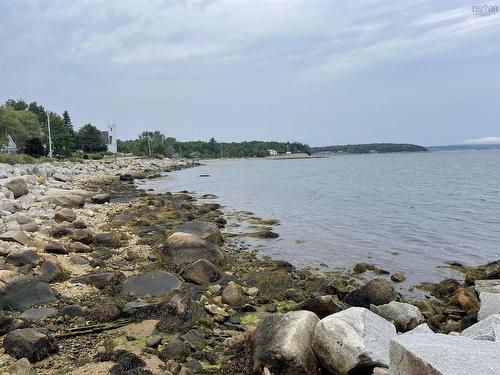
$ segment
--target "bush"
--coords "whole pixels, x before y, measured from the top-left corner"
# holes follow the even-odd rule
[[[0,153],[0,163],[4,163],[12,165],[17,164],[30,164],[35,162],[35,158],[34,160],[31,156],[25,154],[5,153]]]
[[[44,147],[42,142],[40,138],[36,137],[30,139],[26,141],[24,149],[24,152],[28,155],[37,158],[45,155]]]

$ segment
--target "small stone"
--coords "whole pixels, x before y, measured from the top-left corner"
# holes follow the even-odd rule
[[[44,248],[45,252],[49,253],[58,254],[67,254],[68,252],[66,248],[59,242],[57,241],[51,240],[49,241],[48,241]]]
[[[286,290],[286,298],[290,300],[292,300],[296,302],[301,302],[306,300],[306,298],[302,292],[294,288],[289,288],[291,289]]]
[[[111,199],[111,196],[108,194],[103,193],[105,194],[98,194],[91,197],[91,202],[95,204],[100,204],[109,203]]]
[[[67,208],[63,208],[55,212],[54,220],[59,223],[64,222],[72,222],[76,220],[76,213],[71,209]]]
[[[254,297],[258,295],[260,291],[257,287],[251,287],[246,290],[246,294],[249,296]]]
[[[162,336],[160,335],[151,335],[153,336],[149,336],[146,341],[146,346],[149,347],[155,348],[156,347],[160,344],[162,340]]]
[[[394,282],[399,282],[397,283],[403,282],[407,279],[406,278],[403,273],[399,272],[397,272],[391,275],[391,280]]]
[[[70,245],[70,250],[76,253],[88,253],[92,251],[91,247],[80,242],[72,242]]]
[[[208,287],[207,290],[214,295],[218,294],[222,288],[222,286],[218,284],[216,284]]]
[[[223,309],[214,304],[210,304],[205,306],[205,309],[209,312],[214,315],[219,315],[223,317],[229,317],[229,314]]]

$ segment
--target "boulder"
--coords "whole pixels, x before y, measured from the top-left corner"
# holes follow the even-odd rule
[[[72,242],[70,245],[70,249],[72,252],[79,253],[88,253],[92,251],[91,247],[80,242]]]
[[[55,316],[58,314],[58,310],[55,308],[31,308],[27,310],[26,310],[21,314],[20,318],[23,319],[34,321],[41,321],[47,318]]]
[[[50,197],[50,202],[51,202],[57,206],[68,208],[81,208],[84,206],[85,202],[84,198],[78,195],[77,195],[65,194],[67,195],[62,195],[54,196]]]
[[[164,247],[162,249],[162,254],[166,261],[176,266],[184,266],[192,263],[200,259],[205,259],[217,265],[221,265],[224,259],[224,255],[217,247],[217,246],[192,234],[180,232],[175,232],[169,236]]]
[[[7,368],[7,374],[10,375],[37,375],[37,372],[33,367],[27,358],[22,358]]]
[[[396,375],[404,374],[409,375],[493,375],[499,373],[500,365],[500,344],[490,341],[472,340],[466,337],[438,334],[431,335],[424,333],[413,334],[409,332],[392,339],[390,346],[390,358],[389,375]]]
[[[67,316],[71,317],[84,316],[86,313],[88,309],[86,306],[83,306],[75,304],[73,305],[68,305],[62,308],[60,314],[62,316]]]
[[[313,347],[314,351],[325,368],[334,374],[339,374],[365,373],[377,366],[387,367],[389,363],[389,346],[390,340],[397,336],[396,330],[393,324],[367,309],[358,307],[354,307],[331,315],[321,320],[316,326]]]
[[[111,196],[108,194],[104,193],[102,194],[98,194],[91,197],[91,202],[95,204],[100,204],[109,203],[111,199]]]
[[[49,283],[56,280],[62,276],[62,272],[58,265],[54,263],[51,261],[44,261],[36,271],[37,276],[38,280],[43,281]]]
[[[491,315],[500,313],[500,293],[495,293],[484,291],[482,291],[479,296],[481,304],[477,317],[479,321],[484,319]]]
[[[305,301],[306,299],[302,291],[296,288],[290,288],[286,290],[286,299],[294,301],[298,303]]]
[[[5,184],[5,187],[9,189],[13,194],[15,199],[16,199],[29,193],[28,187],[27,183],[25,179],[21,177],[17,177],[10,180],[10,181]]]
[[[462,331],[461,335],[475,340],[479,340],[500,341],[500,314],[495,314],[489,316],[486,318]]]
[[[24,231],[16,230],[11,230],[0,234],[0,240],[10,242],[16,242],[22,245],[29,245],[32,240],[31,239]]]
[[[215,244],[220,244],[223,242],[223,238],[219,228],[216,224],[208,222],[200,221],[190,221],[178,227],[174,232],[178,232],[192,234],[204,240],[206,240]]]
[[[93,243],[94,237],[91,231],[90,231],[86,229],[76,229],[70,236],[71,239],[76,242],[80,242],[88,245]]]
[[[252,370],[256,373],[298,374],[316,374],[318,370],[318,365],[316,357],[311,347],[312,342],[316,325],[320,319],[314,313],[307,311],[294,311],[284,314],[274,314],[269,316],[260,323],[250,340]]]
[[[68,176],[60,172],[55,172],[52,177],[58,181],[63,182],[67,182],[71,181],[71,178]]]
[[[45,358],[51,354],[57,352],[58,348],[54,338],[50,337],[31,328],[25,328],[23,329],[18,329],[6,334],[3,340],[3,345],[5,352],[17,359],[26,358],[31,362],[35,362]]]
[[[95,235],[94,240],[96,246],[111,247],[113,247],[115,240],[114,236],[110,233],[104,232],[106,233],[99,233]]]
[[[222,301],[230,306],[234,307],[237,306],[241,305],[243,302],[243,297],[241,287],[232,281],[228,283],[228,285],[223,289],[222,294]]]
[[[59,223],[64,222],[72,222],[76,220],[76,214],[72,209],[68,208],[63,208],[55,212],[54,220]]]
[[[352,291],[344,298],[344,302],[352,306],[369,308],[371,304],[378,305],[388,304],[389,302],[397,300],[399,296],[392,284],[381,278],[374,278],[360,288]]]
[[[4,272],[0,277],[0,300],[0,308],[9,309],[9,308],[14,309],[23,310],[38,304],[54,301],[56,298],[50,287],[50,285],[44,282],[26,275],[12,274],[6,275]],[[11,271],[3,271],[6,272],[13,272]]]
[[[305,310],[313,312],[321,319],[325,317],[346,309],[346,306],[335,297],[330,295],[323,296],[310,298],[298,304],[293,310]]]
[[[154,271],[150,272],[146,272],[135,276],[128,277],[123,284],[121,294],[137,297],[154,296],[162,296],[173,290],[176,290],[180,288],[182,284],[180,280],[175,276],[165,271]]]
[[[37,266],[41,260],[38,254],[35,250],[27,249],[22,249],[20,250],[15,250],[10,252],[7,256],[5,260],[6,262],[18,267],[20,266],[29,265],[33,267]]]
[[[370,305],[370,310],[387,320],[393,322],[399,332],[404,332],[412,330],[425,321],[424,317],[418,308],[418,307],[410,304],[393,301],[388,304],[376,306],[377,305]]]
[[[64,245],[57,241],[51,240],[50,240],[45,244],[44,249],[44,251],[48,253],[59,254],[67,254],[68,252]]]
[[[211,283],[221,278],[221,274],[218,268],[214,264],[209,261],[205,259],[200,259],[186,267],[180,272],[180,276],[181,276],[187,281],[202,285]]]
[[[72,282],[75,283],[80,283],[94,286],[99,289],[103,289],[110,282],[114,275],[114,272],[102,272],[100,273],[93,273],[81,276],[73,279]]]

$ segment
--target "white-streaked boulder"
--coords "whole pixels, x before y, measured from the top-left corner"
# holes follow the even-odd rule
[[[478,320],[480,321],[487,318],[491,315],[500,313],[500,293],[494,293],[485,291],[481,291],[479,296],[481,304],[478,314]]]
[[[359,307],[353,307],[324,318],[317,324],[312,348],[325,368],[333,373],[343,375],[355,370],[372,368],[378,366],[387,367],[389,363],[389,341],[397,336],[396,329],[392,323],[367,309]]]
[[[479,340],[500,341],[500,314],[491,315],[475,324],[469,327],[462,332],[461,335],[475,340]]]

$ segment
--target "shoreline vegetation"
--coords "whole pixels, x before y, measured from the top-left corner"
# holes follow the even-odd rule
[[[499,359],[491,342],[497,340],[499,295],[500,262],[468,268],[454,262],[450,266],[464,274],[464,281],[447,279],[437,284],[425,283],[419,286],[426,294],[421,300],[409,300],[395,288],[406,277],[398,272],[391,274],[368,263],[354,264],[352,270],[321,272],[307,267],[299,269],[286,261],[260,256],[245,237],[259,237],[273,242],[277,235],[272,228],[279,223],[279,218],[258,218],[248,211],[232,217],[225,215],[219,206],[186,191],[160,194],[137,189],[135,181],[161,177],[174,170],[196,166],[195,162],[133,158],[17,165],[1,164],[0,195],[0,327],[3,343],[0,355],[0,372],[10,374],[217,374],[358,374],[419,373],[418,369],[445,364],[453,374],[489,374],[488,369],[497,368]],[[253,232],[230,233],[225,230],[229,220],[237,220],[251,224]],[[437,347],[442,355],[438,357],[430,355]]]

